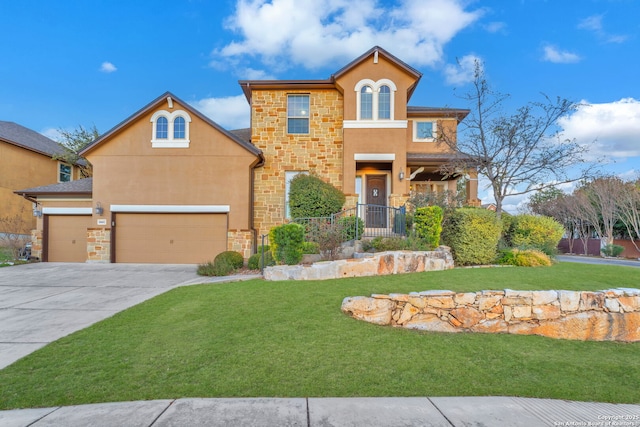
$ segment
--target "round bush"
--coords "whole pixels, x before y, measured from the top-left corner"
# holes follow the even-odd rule
[[[290,181],[289,200],[290,213],[292,218],[324,217],[329,216],[340,211],[346,200],[345,195],[331,184],[325,182],[317,176],[304,174],[299,174]]]
[[[495,260],[499,240],[501,235],[502,227],[500,220],[496,217],[495,212],[477,208],[460,208],[453,211],[443,225],[442,241],[451,248],[452,254],[456,263],[460,265],[476,265],[489,264]]]
[[[416,233],[418,237],[425,240],[431,248],[435,248],[439,246],[440,239],[442,231],[443,211],[441,207],[437,206],[430,206],[426,207],[420,207],[416,209],[414,217],[414,224]]]
[[[564,233],[564,227],[557,221],[550,217],[525,214],[514,216],[513,222],[510,228],[510,238],[508,239],[513,247],[524,248],[533,248],[538,249],[548,254],[554,254],[561,239]]]
[[[294,265],[299,263],[302,258],[302,246],[304,241],[305,231],[304,227],[299,224],[294,223],[290,223],[275,227],[270,230],[269,236],[269,240],[273,257],[279,264]]]
[[[220,262],[225,261],[234,269],[238,269],[244,266],[244,259],[242,255],[238,252],[232,251],[224,251],[217,255],[214,260],[214,265]]]

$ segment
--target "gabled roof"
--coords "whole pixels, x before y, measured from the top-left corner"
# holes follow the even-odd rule
[[[337,79],[357,66],[362,62],[372,55],[382,56],[415,78],[415,82],[408,90],[407,99],[409,99],[422,76],[420,72],[391,54],[379,46],[375,46],[342,68],[328,79],[320,80],[240,80],[239,83],[243,91],[248,102],[251,102],[251,91],[253,88],[266,89],[280,89],[285,88],[290,90],[303,89],[335,89]]]
[[[56,154],[62,154],[65,152],[63,147],[58,143],[39,133],[13,122],[4,121],[0,121],[0,140],[13,145],[50,157]]]
[[[79,179],[79,180],[30,188],[28,189],[14,191],[15,194],[22,195],[23,197],[28,196],[57,195],[92,195],[92,178]]]
[[[132,123],[136,121],[163,102],[169,97],[173,100],[179,103],[191,114],[199,118],[243,147],[258,158],[263,159],[262,151],[250,143],[242,139],[230,132],[226,130],[206,116],[170,92],[166,92],[129,117],[99,137],[80,152],[80,155],[84,156],[91,151],[103,143],[116,133]]]

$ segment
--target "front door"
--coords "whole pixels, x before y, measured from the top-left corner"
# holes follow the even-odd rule
[[[370,206],[367,206],[366,227],[371,228],[387,228],[387,211],[386,207],[387,203],[386,188],[386,175],[367,175],[366,183],[367,193],[366,203]]]

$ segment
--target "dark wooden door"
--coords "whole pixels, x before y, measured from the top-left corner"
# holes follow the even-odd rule
[[[366,185],[367,191],[367,196],[366,203],[370,206],[367,206],[367,214],[366,227],[373,228],[387,228],[387,211],[386,207],[387,203],[386,188],[386,175],[367,175]]]

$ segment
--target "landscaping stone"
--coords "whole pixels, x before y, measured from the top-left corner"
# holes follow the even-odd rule
[[[533,334],[562,339],[634,342],[640,341],[640,289],[625,288],[591,292],[555,291],[486,291],[474,293],[455,293],[451,291],[435,290],[405,294],[376,295],[371,297],[347,297],[343,302],[341,311],[353,317],[378,324],[426,331],[447,332],[511,333],[529,335]]]
[[[332,261],[319,262],[309,265],[279,266],[265,267],[264,272],[264,278],[271,281],[288,280],[321,280],[352,277],[362,277],[391,274],[399,274],[417,272],[446,270],[454,267],[454,262],[449,248],[443,246],[434,251],[391,251],[364,255],[356,254],[355,258]]]

